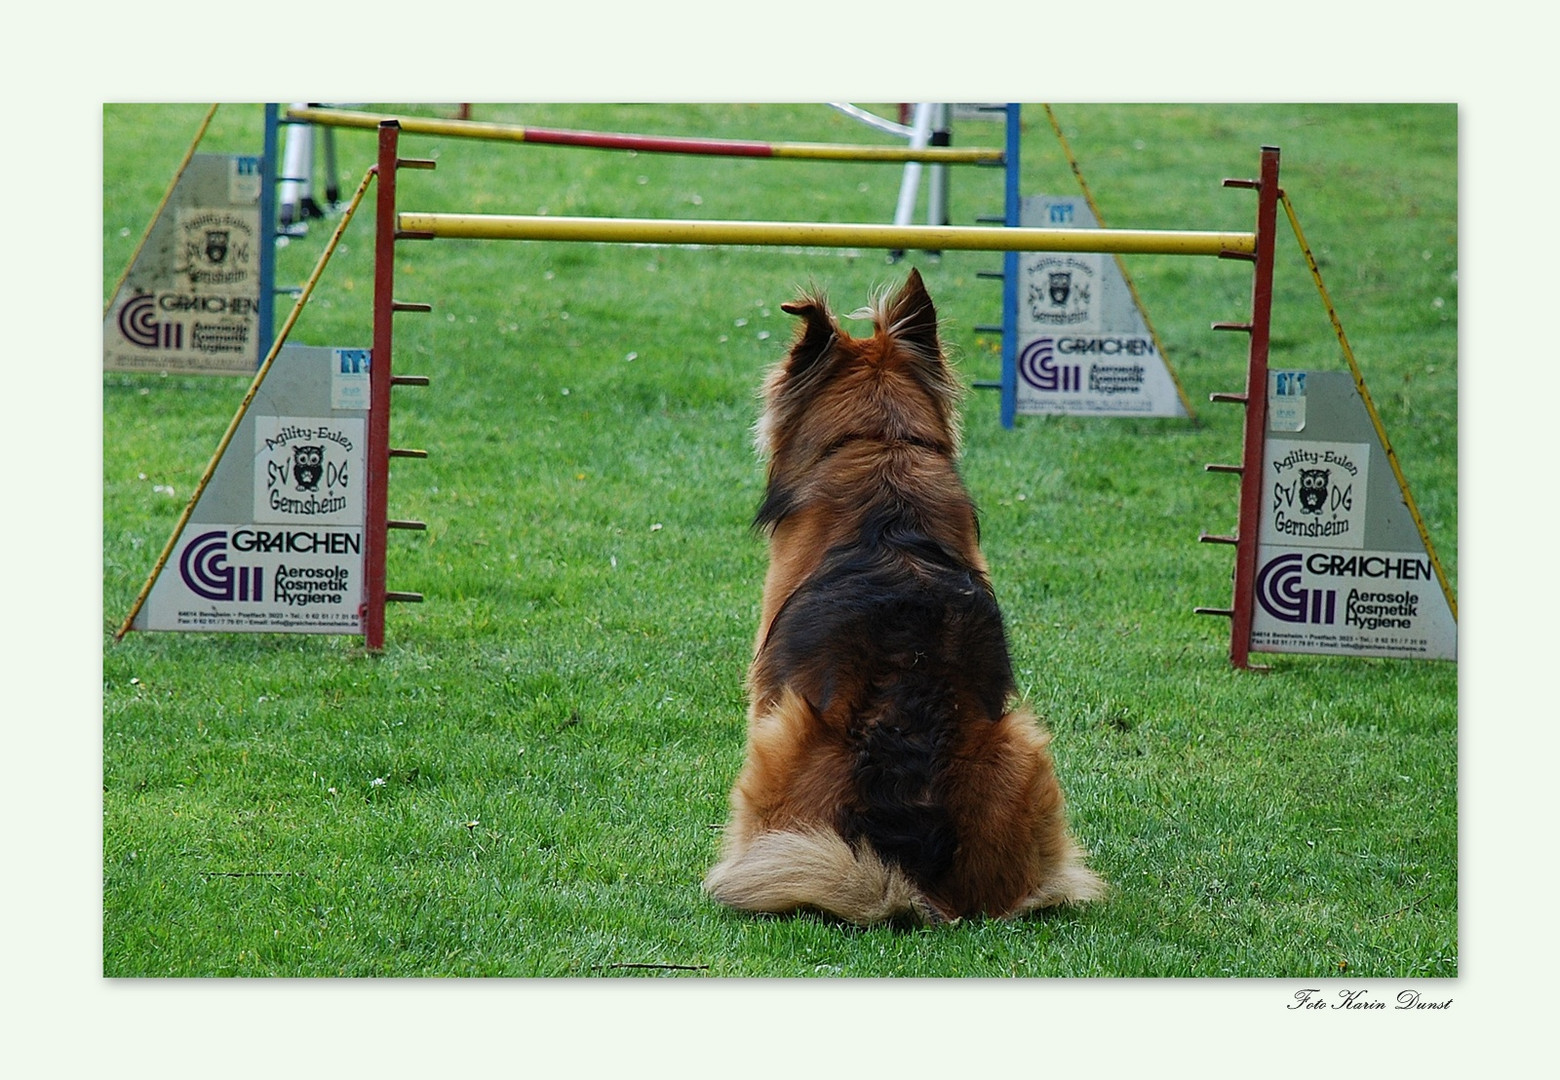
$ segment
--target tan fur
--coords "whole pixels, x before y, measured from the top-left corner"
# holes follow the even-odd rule
[[[826,910],[844,919],[861,924],[880,923],[911,912],[926,922],[939,919],[903,873],[879,859],[869,848],[856,852],[835,832],[812,829],[804,832],[761,832],[744,848],[741,860],[724,860],[710,871],[704,884],[711,897],[729,906],[752,911],[782,913],[805,907]]]
[[[704,880],[710,896],[738,909],[775,912],[812,907],[861,924],[903,916],[931,922],[1010,914],[1099,898],[1106,891],[1068,832],[1064,804],[1048,748],[1050,736],[1026,708],[1004,701],[1012,691],[1004,638],[992,603],[996,654],[986,664],[953,662],[942,684],[917,667],[923,656],[957,654],[957,616],[896,630],[926,638],[909,659],[884,660],[872,632],[858,631],[864,645],[800,659],[814,630],[793,607],[784,624],[776,621],[799,596],[817,597],[842,552],[865,558],[881,549],[907,603],[940,585],[956,606],[972,593],[947,587],[947,580],[967,580],[989,593],[973,507],[957,473],[956,383],[937,343],[935,311],[916,271],[898,294],[874,299],[872,338],[855,339],[840,330],[817,293],[783,307],[803,320],[790,354],[767,378],[756,440],[768,457],[768,498],[758,521],[770,529],[770,559],[752,668],[746,761],[733,789],[721,858]],[[927,822],[929,861],[915,873],[874,849],[870,836],[881,834],[913,854],[923,850],[901,834],[906,820]],[[874,520],[914,536],[882,549],[870,548]],[[940,704],[900,716],[895,685]],[[870,780],[879,764],[909,777],[875,790]],[[907,735],[918,722],[941,749]],[[955,833],[956,843],[932,835],[940,822]]]

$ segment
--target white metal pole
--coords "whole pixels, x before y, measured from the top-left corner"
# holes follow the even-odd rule
[[[927,209],[927,224],[935,226],[950,224],[948,208],[949,173],[946,164],[933,164],[929,171]],[[933,136],[943,136],[939,145],[948,145],[951,135],[949,131],[949,105],[937,104],[932,107],[931,131]]]
[[[287,124],[281,174],[279,178],[278,214],[280,226],[284,231],[306,216],[305,206],[311,195],[309,188],[309,176],[312,169],[312,149],[313,127],[305,123]],[[302,104],[294,104],[292,108],[302,108]]]
[[[908,162],[905,166],[893,224],[897,227],[908,226],[913,219],[922,167],[921,162]],[[915,107],[909,146],[914,149],[922,149],[928,145],[932,128],[933,106],[926,103],[917,103]],[[903,255],[902,249],[891,252],[890,258],[896,260]]]

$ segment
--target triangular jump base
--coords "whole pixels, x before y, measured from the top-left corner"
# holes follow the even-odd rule
[[[1020,415],[1052,414],[1189,418],[1190,413],[1182,391],[1116,254],[1056,252],[1025,254],[1017,260],[1018,283],[1012,294],[1016,306],[1014,361],[1015,412]],[[1022,227],[1100,227],[1085,198],[1039,194],[1023,199],[1020,220]]]
[[[366,349],[288,346],[279,352],[261,380],[207,482],[192,505],[127,629],[154,631],[270,631],[362,634],[363,630],[366,453],[370,355]]]
[[[1210,464],[1207,470],[1241,475],[1238,527],[1234,536],[1202,534],[1201,541],[1236,546],[1234,593],[1230,608],[1196,608],[1197,613],[1230,617],[1232,665],[1263,670],[1249,661],[1251,652],[1452,660],[1457,658],[1456,602],[1294,212],[1278,183],[1278,152],[1265,150],[1261,180],[1226,182],[1259,191],[1253,322],[1215,326],[1252,334],[1245,392],[1212,395],[1213,400],[1241,404],[1245,410],[1241,464]],[[1278,205],[1284,206],[1351,371],[1269,370],[1267,313],[1271,304],[1274,235]]]
[[[1457,621],[1392,470],[1351,374],[1340,371],[1274,371],[1269,373],[1268,421],[1262,465],[1262,501],[1250,637],[1251,651],[1456,660]]]

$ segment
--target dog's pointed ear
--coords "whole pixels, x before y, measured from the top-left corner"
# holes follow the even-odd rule
[[[940,349],[937,333],[937,313],[918,270],[913,268],[903,287],[889,302],[886,313],[886,321],[893,334],[901,340],[918,347],[929,356],[940,356]]]
[[[839,332],[825,301],[820,296],[809,295],[790,302],[782,303],[780,310],[803,319],[789,356],[788,369],[795,373],[810,366],[826,353]]]

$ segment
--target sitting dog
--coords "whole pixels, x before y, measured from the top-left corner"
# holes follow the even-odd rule
[[[780,913],[807,907],[859,924],[909,918],[924,923],[1014,915],[1042,907],[1097,899],[1105,888],[1068,832],[1063,798],[1048,750],[1049,735],[1016,697],[1004,626],[978,545],[977,514],[956,469],[958,384],[939,343],[936,310],[914,269],[900,291],[859,313],[875,323],[870,339],[841,331],[820,293],[781,306],[801,321],[790,353],[767,376],[755,441],[768,459],[767,490],[754,524],[770,536],[770,557],[750,684],[746,760],[734,787],[720,860],[704,878],[709,896],[736,909]]]

